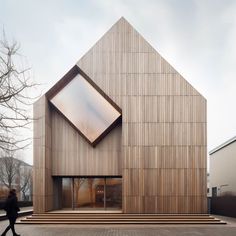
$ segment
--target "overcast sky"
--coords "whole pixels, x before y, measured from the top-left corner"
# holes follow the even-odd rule
[[[208,107],[208,151],[236,135],[236,4],[236,0],[112,0],[42,0],[38,1],[28,0],[0,0],[0,29],[4,28],[8,38],[17,40],[21,45],[21,52],[27,60],[26,64],[32,68],[31,72],[35,81],[43,84],[41,87],[44,92],[48,89],[68,71],[102,36],[120,17],[124,16],[163,57],[178,71],[207,99]],[[32,153],[28,151],[26,155],[28,162],[32,163]]]

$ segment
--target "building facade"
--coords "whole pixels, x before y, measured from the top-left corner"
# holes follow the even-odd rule
[[[207,213],[206,200],[207,189],[206,182],[206,99],[195,89],[122,17],[78,62],[68,73],[34,104],[34,213],[40,213],[60,209],[90,210],[95,209],[101,210],[118,209],[125,213]]]
[[[236,196],[236,175],[235,171],[236,161],[236,136],[229,140],[209,152],[210,160],[210,194],[212,197],[221,196]]]

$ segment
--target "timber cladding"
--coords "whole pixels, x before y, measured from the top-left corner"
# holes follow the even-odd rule
[[[161,57],[125,19],[121,18],[80,60],[77,65],[122,111],[122,123],[111,130],[94,148],[73,128],[65,118],[49,105],[46,98],[44,106],[49,107],[41,123],[36,121],[34,130],[36,140],[42,141],[34,150],[35,170],[47,170],[47,175],[41,173],[43,179],[49,179],[53,176],[122,176],[123,186],[123,213],[206,213],[206,154],[207,150],[206,121],[206,99],[186,81],[172,66]],[[41,200],[49,202],[53,195],[52,191],[46,190],[47,186],[43,186],[44,191],[41,195],[35,189],[35,198],[42,196],[35,205],[43,204]],[[41,212],[51,210],[52,206],[43,208],[39,207]],[[40,112],[37,103],[35,109],[35,117]],[[40,185],[39,181],[35,176],[36,186]],[[45,141],[45,137],[50,137],[50,142]],[[45,131],[45,123],[50,128]],[[41,158],[43,163],[38,163]]]

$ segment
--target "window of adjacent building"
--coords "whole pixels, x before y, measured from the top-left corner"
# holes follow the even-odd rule
[[[216,197],[217,195],[217,187],[212,187],[212,197]]]

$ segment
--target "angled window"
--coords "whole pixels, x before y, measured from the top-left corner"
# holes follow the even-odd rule
[[[120,121],[121,117],[121,112],[112,102],[105,94],[98,88],[94,84],[87,76],[79,72],[79,73],[72,78],[66,85],[50,98],[51,103],[66,117],[69,121],[93,146],[112,129],[112,127]]]

